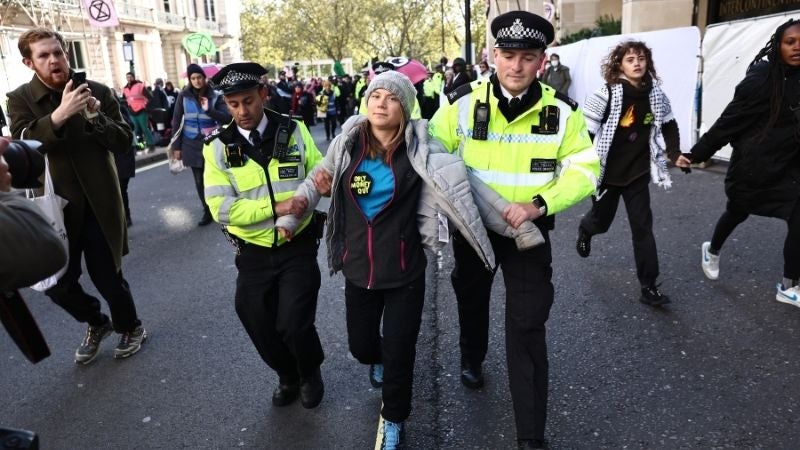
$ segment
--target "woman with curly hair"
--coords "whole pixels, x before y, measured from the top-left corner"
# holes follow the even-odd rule
[[[782,219],[788,222],[788,231],[784,245],[784,278],[777,286],[776,300],[800,307],[800,207],[797,202],[800,197],[800,20],[792,19],[779,26],[773,35],[750,64],[744,79],[736,87],[734,97],[714,124],[699,140],[692,149],[690,158],[693,163],[705,161],[726,144],[730,143],[733,149],[725,181],[725,191],[728,198],[726,209],[717,222],[711,241],[702,243],[702,269],[708,278],[714,280],[719,277],[719,253],[725,241],[735,228],[751,214]]]
[[[688,166],[688,160],[681,156],[677,123],[673,117],[669,100],[660,88],[651,50],[643,41],[625,41],[616,46],[607,57],[601,69],[606,84],[589,97],[584,108],[585,119],[600,159],[601,167],[597,193],[593,197],[591,210],[580,221],[577,246],[580,257],[588,257],[591,250],[591,237],[606,232],[612,223],[621,197],[625,203],[631,229],[637,273],[641,286],[641,302],[651,306],[660,306],[671,301],[660,292],[656,283],[659,273],[657,250],[652,228],[653,219],[650,205],[649,180],[664,188],[672,186],[666,159]],[[666,149],[659,143],[662,136]]]

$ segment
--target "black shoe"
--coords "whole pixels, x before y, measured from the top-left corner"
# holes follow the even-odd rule
[[[204,226],[208,225],[212,223],[213,219],[210,213],[206,212],[198,223],[198,226]]]
[[[578,240],[577,238],[576,247],[577,252],[581,257],[585,258],[589,256],[591,251],[591,236],[579,227]]]
[[[657,307],[671,302],[668,296],[664,295],[659,291],[658,287],[656,285],[647,287],[641,289],[641,296],[639,300],[643,303],[647,305]]]
[[[300,393],[301,403],[304,408],[309,409],[314,408],[319,405],[323,397],[324,391],[324,386],[319,367],[314,374],[310,377],[302,379],[300,387]]]
[[[461,375],[460,377],[462,384],[468,388],[473,389],[480,389],[484,384],[484,379],[482,373],[481,365],[472,365],[468,363],[462,363],[461,370]]]
[[[529,440],[518,440],[518,447],[520,450],[535,449],[544,449],[545,445],[544,440],[539,439],[535,439]]]
[[[276,388],[273,393],[272,400],[273,405],[279,407],[289,405],[297,399],[300,391],[300,386],[299,382],[295,382],[285,383],[281,382]]]

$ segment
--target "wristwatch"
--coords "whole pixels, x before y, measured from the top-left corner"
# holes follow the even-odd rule
[[[540,214],[541,218],[547,215],[547,206],[545,202],[540,195],[536,195],[532,200],[532,204],[537,208],[539,209]]]

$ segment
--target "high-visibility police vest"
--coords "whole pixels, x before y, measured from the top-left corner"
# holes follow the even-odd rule
[[[289,152],[287,157],[280,161],[274,158],[270,159],[267,173],[261,165],[249,158],[239,167],[232,167],[226,156],[225,145],[238,143],[238,131],[235,121],[220,129],[206,140],[203,150],[205,165],[204,173],[205,199],[214,220],[226,227],[228,232],[245,241],[266,247],[280,246],[288,241],[276,235],[273,197],[275,203],[291,198],[308,173],[323,159],[308,130],[301,121],[291,120],[294,129],[289,140]],[[288,116],[265,110],[269,120],[289,121]],[[302,221],[295,234],[301,233],[312,220],[308,217]]]
[[[432,98],[439,93],[436,88],[437,84],[433,79],[426,79],[423,84],[423,93],[424,97],[428,98]]]
[[[414,107],[410,115],[410,120],[417,120],[422,118],[421,113],[421,108],[418,101],[415,96],[414,103]],[[361,98],[361,102],[358,111],[360,115],[367,116],[367,96],[365,95]]]
[[[184,112],[182,132],[184,136],[190,139],[195,139],[199,134],[208,135],[218,126],[217,122],[204,111],[196,99],[183,95],[183,108]],[[208,89],[209,96],[208,101],[209,108],[214,108],[219,94],[215,91]]]
[[[457,151],[474,174],[494,189],[505,199],[512,202],[531,202],[534,196],[540,195],[547,204],[547,214],[552,215],[570,207],[595,191],[599,168],[599,160],[589,136],[582,113],[574,102],[559,94],[558,99],[554,89],[541,83],[542,97],[536,104],[509,123],[498,107],[498,99],[493,95],[491,83],[486,80],[478,80],[454,90],[448,97],[451,102],[438,110],[429,123],[429,134],[441,142],[451,152]],[[488,88],[490,112],[487,140],[473,140],[474,110],[476,101],[486,101]],[[540,114],[547,106],[558,108],[557,130],[541,133]]]

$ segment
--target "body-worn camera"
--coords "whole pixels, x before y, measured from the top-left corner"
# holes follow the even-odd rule
[[[3,156],[8,164],[9,170],[12,176],[12,187],[19,189],[32,188],[39,188],[43,186],[38,179],[45,170],[44,156],[38,150],[41,145],[40,141],[30,140],[13,140],[9,144]]]

